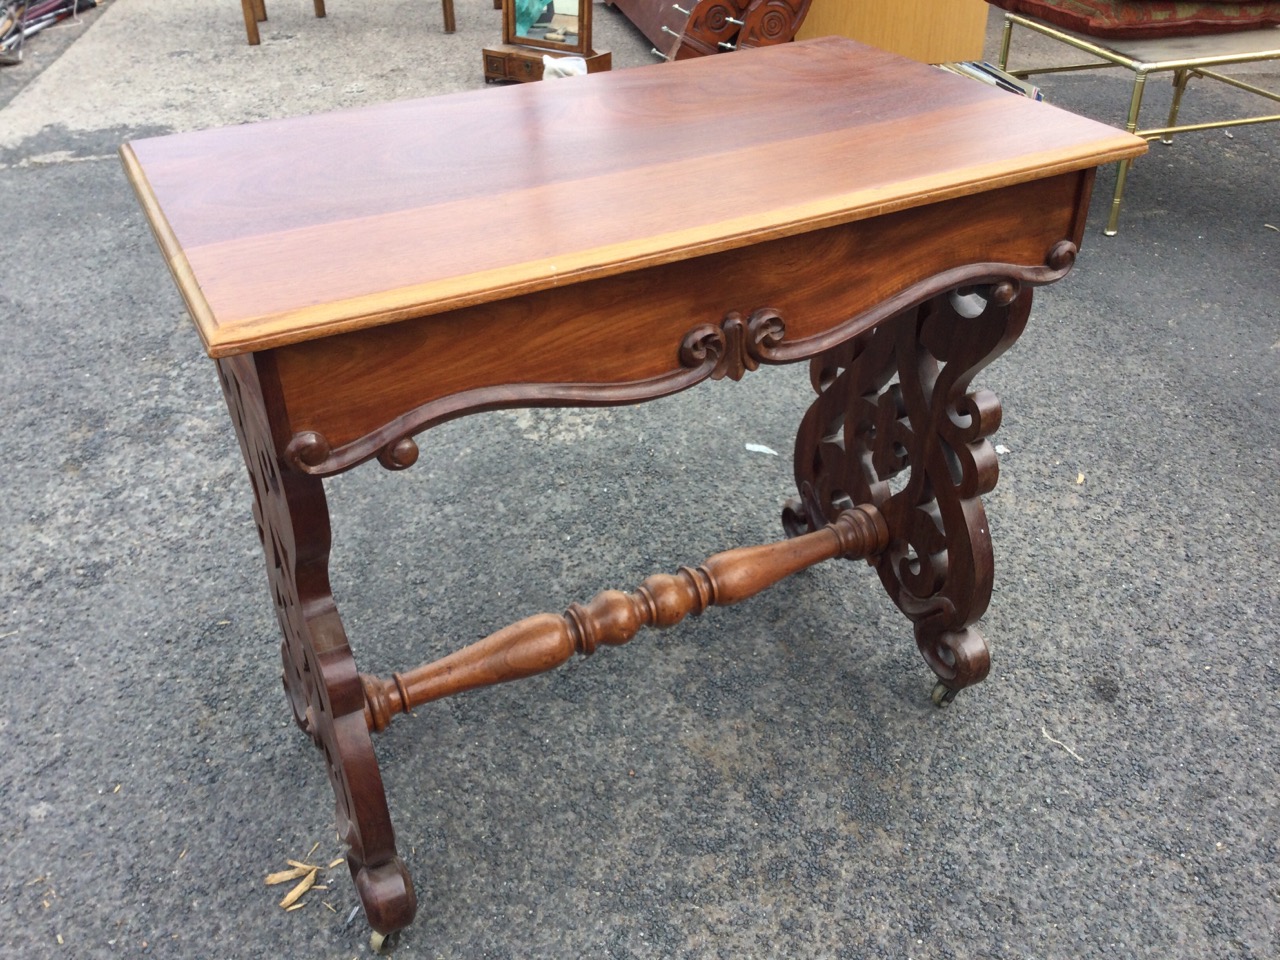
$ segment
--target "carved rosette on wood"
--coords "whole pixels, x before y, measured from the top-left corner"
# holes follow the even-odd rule
[[[739,30],[738,26],[751,0],[701,0],[692,7],[687,20],[671,46],[665,50],[669,59],[680,60],[715,54],[721,52],[720,44],[730,44]],[[672,8],[686,6],[677,3]]]
[[[1014,278],[941,292],[812,360],[810,375],[818,397],[804,417],[795,448],[795,474],[801,496],[784,510],[784,523],[792,535],[816,527],[855,503],[871,502],[880,510],[889,528],[890,546],[873,560],[889,596],[914,624],[916,640],[924,657],[950,694],[985,678],[990,662],[986,642],[972,625],[987,609],[993,582],[992,544],[981,496],[994,488],[998,474],[997,456],[987,438],[1000,426],[1000,401],[987,390],[967,391],[975,375],[1016,340],[1027,322],[1032,292]],[[1050,269],[1060,277],[1074,258],[1074,246],[1051,255]]]
[[[789,42],[803,23],[812,0],[611,0],[654,45],[652,52],[668,60],[681,60],[716,54],[741,47],[756,47]]]
[[[737,46],[741,48],[762,47],[791,41],[807,15],[811,0],[755,0],[744,15],[743,24],[737,40]]]
[[[364,693],[329,584],[330,527],[322,480],[296,470],[276,455],[269,412],[271,384],[263,379],[253,357],[239,356],[218,360],[218,373],[254,490],[254,516],[266,558],[269,583],[282,632],[283,681],[296,723],[309,735],[324,754],[336,801],[337,830],[348,846],[348,864],[371,927],[383,935],[409,925],[416,910],[416,898],[407,869],[398,856],[381,778],[364,715]]]

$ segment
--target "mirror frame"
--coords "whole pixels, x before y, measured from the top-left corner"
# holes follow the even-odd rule
[[[560,0],[561,3],[574,2],[578,5],[579,28],[576,43],[546,40],[517,34],[515,0],[503,0],[503,42],[507,44],[536,47],[585,55],[591,54],[590,41],[592,0]]]

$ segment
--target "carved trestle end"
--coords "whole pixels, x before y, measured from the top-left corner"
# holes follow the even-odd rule
[[[974,625],[984,613],[992,593],[994,562],[989,527],[981,498],[995,488],[1000,467],[990,438],[1001,424],[1001,406],[995,395],[985,389],[969,390],[975,376],[1019,337],[1029,317],[1032,285],[1061,277],[1074,262],[1075,246],[1066,242],[1054,246],[1042,270],[982,267],[978,283],[958,283],[906,307],[876,326],[830,348],[812,361],[811,378],[817,395],[797,434],[795,463],[799,497],[784,510],[783,525],[792,534],[812,529],[857,500],[876,504],[890,530],[890,544],[875,557],[874,565],[891,599],[912,622],[917,646],[938,679],[934,702],[948,702],[959,690],[984,680],[991,664],[987,643]]]
[[[809,567],[834,558],[866,559],[884,550],[889,541],[888,527],[877,508],[866,504],[844,511],[833,522],[809,534],[766,545],[738,548],[713,555],[697,568],[681,567],[676,574],[657,574],[646,579],[633,594],[607,589],[585,604],[572,604],[563,615],[545,613],[528,617],[441,659],[387,679],[362,674],[366,720],[372,731],[384,730],[396,714],[463,691],[524,678],[553,669],[577,654],[590,655],[601,645],[623,645],[646,627],[667,628],[710,607],[736,604]]]

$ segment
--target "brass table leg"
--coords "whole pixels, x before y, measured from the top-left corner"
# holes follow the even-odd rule
[[[1133,161],[1129,159],[1119,161],[1112,203],[1107,223],[1103,233],[1108,236],[1114,236],[1118,230],[1118,220],[1128,174]],[[1126,122],[1126,131],[1132,133],[1136,132],[1147,77],[1146,73],[1138,72],[1135,77],[1128,115]]]

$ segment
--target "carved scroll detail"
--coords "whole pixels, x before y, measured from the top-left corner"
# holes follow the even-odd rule
[[[1074,262],[1077,247],[1065,240],[1055,246],[1041,266],[1025,266],[997,263],[969,264],[926,278],[823,333],[787,341],[780,313],[766,307],[753,312],[742,327],[741,314],[729,313],[720,325],[700,324],[683,337],[677,351],[681,368],[647,380],[624,383],[521,383],[478,388],[429,401],[357,439],[334,449],[318,431],[301,431],[286,445],[286,462],[300,472],[324,477],[345,471],[375,456],[390,469],[401,469],[415,461],[404,442],[432,426],[473,413],[522,407],[599,406],[625,405],[663,397],[685,390],[711,377],[739,377],[762,364],[784,364],[812,358],[843,343],[906,308],[935,295],[965,285],[1023,284],[1037,285],[1055,282],[1067,273]]]
[[[412,436],[431,427],[469,414],[522,407],[603,406],[627,405],[671,395],[693,386],[712,376],[717,354],[665,375],[637,382],[614,384],[514,384],[473,389],[428,402],[365,436],[335,449],[316,431],[299,432],[286,446],[285,457],[289,465],[302,472],[316,476],[329,476],[345,471],[373,457],[389,469],[404,469],[417,460],[417,447]]]
[[[266,556],[268,579],[282,633],[283,681],[296,723],[310,736],[324,755],[336,802],[337,830],[349,847],[347,861],[371,926],[383,935],[409,925],[416,911],[416,899],[406,867],[398,856],[379,770],[363,715],[364,698],[356,667],[330,588],[327,568],[330,543],[328,512],[321,479],[294,470],[276,456],[269,413],[271,385],[251,355],[218,360],[219,376],[254,490],[254,516]],[[325,446],[322,437],[302,441],[299,456],[310,456]]]
[[[989,669],[988,645],[972,625],[985,611],[991,595],[994,565],[990,534],[980,496],[993,490],[999,474],[996,455],[988,439],[1001,423],[1000,403],[990,391],[967,392],[973,377],[1013,343],[1026,325],[1032,293],[1021,281],[1029,271],[1018,271],[1009,277],[983,277],[984,283],[952,287],[910,307],[812,360],[811,377],[818,397],[803,420],[796,442],[795,471],[801,497],[784,511],[784,524],[793,535],[815,527],[855,502],[872,502],[881,510],[890,532],[890,545],[873,562],[889,595],[914,624],[917,643],[926,661],[951,692],[983,680]],[[1035,281],[1064,274],[1074,261],[1075,247],[1065,242],[1054,249]]]
[[[585,605],[573,603],[563,616],[543,613],[524,619],[446,657],[387,680],[369,676],[361,677],[367,703],[366,719],[370,729],[384,730],[395,714],[467,690],[528,677],[558,667],[575,654],[590,655],[602,644],[619,646],[634,638],[643,627],[669,628],[689,615],[697,616],[710,607],[736,604],[791,575],[825,560],[841,556],[864,558],[879,552],[888,541],[888,528],[874,507],[864,505],[845,511],[820,530],[789,541],[731,550],[714,555],[697,568],[682,567],[677,574],[649,576],[632,595],[614,590],[602,592]]]
[[[737,312],[730,312],[718,327],[710,324],[699,325],[687,334],[681,344],[680,361],[685,367],[699,367],[710,359],[714,362],[710,378],[717,381],[726,377],[739,382],[746,372],[758,369],[760,364],[782,340],[785,334],[785,323],[776,311],[766,308],[754,312],[746,322]]]
[[[734,21],[740,21],[751,0],[698,0],[673,48],[668,52],[672,59],[686,59],[693,55],[713,55],[719,52],[718,43],[731,41],[739,29]]]

